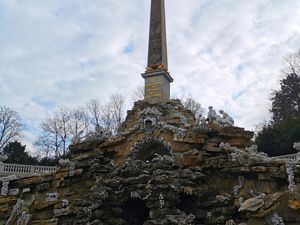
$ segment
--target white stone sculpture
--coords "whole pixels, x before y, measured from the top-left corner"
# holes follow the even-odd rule
[[[300,142],[295,142],[293,146],[293,148],[297,150],[298,151],[300,151]]]
[[[220,124],[223,126],[234,126],[234,121],[232,117],[230,116],[225,112],[223,111],[225,110],[220,110],[219,112],[222,116],[220,120]]]
[[[219,117],[216,112],[213,108],[212,106],[209,106],[208,110],[209,109],[208,113],[207,118],[209,122],[213,122],[217,123],[216,122],[218,123],[220,119],[220,115]]]
[[[104,129],[101,125],[97,124],[96,123],[95,130],[96,131],[88,133],[86,136],[86,140],[91,141],[104,141],[109,138],[111,138],[112,134],[112,132],[108,129]]]
[[[238,210],[239,212],[243,211],[247,211],[254,212],[261,208],[264,204],[265,200],[264,201],[265,195],[266,194],[262,193],[261,194],[252,198],[248,199],[244,201],[242,200],[244,199],[240,198],[240,208]]]

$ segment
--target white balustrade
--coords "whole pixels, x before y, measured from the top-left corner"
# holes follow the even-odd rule
[[[300,160],[300,152],[298,152],[298,153],[286,155],[278,156],[272,158],[274,158],[287,160],[298,161]]]
[[[0,175],[2,176],[11,175],[22,176],[26,176],[30,175],[37,174],[52,172],[56,171],[56,167],[50,166],[40,166],[28,165],[12,164],[0,163]]]

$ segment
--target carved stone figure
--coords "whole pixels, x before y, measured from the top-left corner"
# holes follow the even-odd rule
[[[220,116],[218,116],[216,112],[213,108],[212,106],[209,106],[208,110],[209,109],[207,117],[208,122],[218,122],[220,118]]]
[[[110,130],[106,129],[104,129],[101,125],[97,124],[96,123],[95,130],[94,132],[90,132],[87,136],[87,140],[94,141],[103,141],[108,138],[112,136],[112,134]]]
[[[220,120],[220,124],[223,126],[234,126],[234,121],[232,117],[227,114],[227,113],[222,110],[219,111],[222,116]]]
[[[157,127],[159,122],[160,122],[162,115],[160,111],[159,111],[155,108],[151,108],[149,107],[144,110],[141,115],[140,122],[142,126],[145,130],[146,131],[153,131],[155,127]]]
[[[261,208],[264,204],[265,201],[264,200],[265,194],[263,193],[258,196],[248,199],[244,201],[240,197],[240,208],[238,210],[239,212],[244,211],[249,211],[254,212]]]

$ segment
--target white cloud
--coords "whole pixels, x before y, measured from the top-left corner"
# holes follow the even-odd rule
[[[80,105],[92,98],[98,98],[104,101],[114,92],[119,92],[127,96],[138,86],[144,84],[140,75],[144,70],[147,54],[150,1],[145,2],[136,0],[125,1],[109,0],[89,0],[67,1],[0,0],[0,104],[15,108],[36,132],[42,119],[61,103],[71,107]],[[269,117],[268,110],[270,106],[269,98],[270,90],[277,87],[284,55],[299,48],[300,38],[300,2],[296,0],[255,0],[251,1],[223,0],[218,1],[210,0],[184,0],[170,1],[166,0],[169,61],[169,68],[175,80],[171,87],[174,96],[193,96],[206,107],[213,105],[218,109],[223,108],[236,118],[237,125],[252,129],[255,125]],[[27,144],[33,141],[36,133],[27,132]]]

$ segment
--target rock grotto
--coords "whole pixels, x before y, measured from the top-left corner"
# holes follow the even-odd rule
[[[144,101],[136,102],[132,110],[128,112],[127,118],[116,135],[109,135],[104,132],[95,133],[92,138],[80,141],[70,147],[72,158],[62,162],[56,172],[21,178],[12,177],[1,180],[2,184],[0,203],[0,224],[13,225],[146,225],[250,225],[279,225],[283,224],[290,225],[300,224],[300,195],[299,191],[300,169],[296,162],[270,158],[259,152],[252,143],[253,132],[232,126],[222,126],[214,122],[198,123],[193,113],[183,107],[179,100],[172,100],[166,103],[150,104]]]

